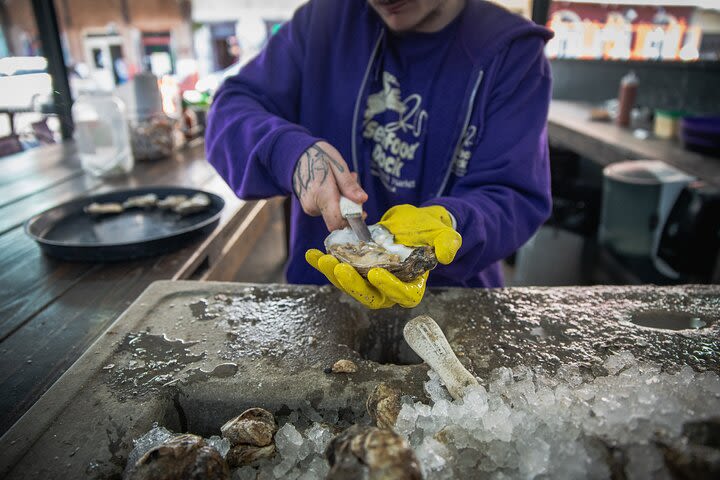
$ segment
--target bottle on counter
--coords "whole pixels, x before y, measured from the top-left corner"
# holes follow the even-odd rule
[[[87,91],[81,93],[74,103],[72,109],[72,114],[75,127],[74,136],[83,170],[96,177],[109,177],[127,174],[133,169],[134,161],[130,146],[130,136],[124,113],[124,105],[121,100],[107,92],[101,91]]]
[[[618,97],[618,114],[615,122],[620,126],[627,127],[630,125],[631,113],[635,103],[639,81],[637,75],[632,70],[621,79]]]
[[[678,110],[663,110],[659,109],[655,111],[654,124],[654,133],[656,137],[666,139],[675,139],[679,136],[680,123],[685,112]]]

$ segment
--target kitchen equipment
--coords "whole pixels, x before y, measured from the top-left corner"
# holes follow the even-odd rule
[[[678,278],[680,274],[657,255],[661,235],[669,214],[681,190],[695,178],[661,161],[645,160],[637,160],[617,163],[607,166],[603,171],[603,197],[598,235],[599,243],[621,258],[625,257],[630,261],[647,259],[661,275],[674,279]]]
[[[340,202],[340,206],[341,216],[347,220],[352,230],[361,241],[368,242],[373,242],[372,236],[362,217],[362,206],[341,195]]]
[[[452,349],[439,325],[429,315],[421,315],[408,321],[403,330],[403,335],[406,341],[417,354],[438,374],[452,397],[456,400],[462,399],[467,388],[479,386],[478,380],[462,365]]]
[[[696,181],[684,186],[668,217],[662,232],[657,255],[676,271],[697,281],[710,282],[720,251],[720,187],[713,186],[701,181]]]
[[[224,201],[221,197],[210,193],[188,188],[172,187],[149,187],[118,191],[79,198],[50,209],[31,218],[25,223],[25,232],[39,244],[45,254],[64,260],[98,262],[118,261],[164,254],[179,248],[213,230],[219,220]],[[184,195],[189,197],[202,192],[212,200],[207,209],[185,217],[173,212],[156,208],[147,209],[139,208],[127,209],[119,214],[94,217],[83,211],[84,207],[92,203],[121,203],[131,197],[155,193],[161,199],[171,195]]]

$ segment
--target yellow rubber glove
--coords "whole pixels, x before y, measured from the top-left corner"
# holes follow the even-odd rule
[[[388,308],[396,304],[406,308],[413,308],[423,299],[429,271],[409,282],[404,282],[383,268],[374,268],[369,271],[366,280],[351,266],[340,262],[334,257],[312,248],[305,253],[306,261],[326,276],[333,285],[348,294],[367,307],[373,309]],[[443,207],[435,206],[419,208],[408,205],[401,205],[392,208],[382,217],[381,224],[396,236],[395,242],[411,246],[431,245],[435,247],[435,253],[441,263],[448,264],[453,260],[461,244],[461,237],[452,227],[452,223],[449,213]]]
[[[414,247],[427,245],[434,247],[435,254],[439,262],[446,265],[452,262],[462,243],[462,237],[452,226],[451,216],[445,208],[437,205],[419,208],[408,204],[404,204],[390,208],[382,217],[379,223],[394,235],[396,243]]]
[[[334,256],[322,252],[316,249],[311,249],[306,252],[305,258],[308,263],[326,276],[331,283],[370,309],[389,308],[396,304],[409,308],[416,306],[423,297],[429,272],[426,272],[411,282],[403,282],[386,270],[381,268],[374,268],[369,271],[367,280],[360,275],[351,265],[339,262]]]

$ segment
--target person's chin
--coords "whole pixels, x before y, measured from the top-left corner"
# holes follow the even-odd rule
[[[391,16],[386,18],[383,18],[384,22],[388,29],[395,33],[407,33],[413,31],[417,24],[417,22],[410,19],[397,16]]]

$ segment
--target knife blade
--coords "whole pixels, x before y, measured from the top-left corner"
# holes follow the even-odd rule
[[[341,195],[340,202],[340,206],[341,216],[347,220],[352,230],[361,241],[368,242],[374,242],[374,241],[370,232],[362,217],[362,206]]]

